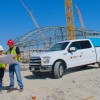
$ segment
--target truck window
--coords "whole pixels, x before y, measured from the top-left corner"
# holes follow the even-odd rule
[[[79,41],[81,48],[81,49],[85,49],[90,48],[92,47],[89,41],[88,40],[86,41]]]
[[[69,42],[61,42],[63,43],[58,43],[52,46],[48,51],[57,51],[64,50],[67,46]]]
[[[78,41],[71,43],[70,47],[75,47],[77,51],[78,50],[81,49],[80,45]]]

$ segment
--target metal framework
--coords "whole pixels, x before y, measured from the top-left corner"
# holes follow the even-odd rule
[[[27,33],[22,35],[22,36],[17,37],[15,40],[15,44],[20,47],[23,54],[23,57],[26,58],[30,56],[30,55],[36,51],[36,52],[41,51],[42,51],[46,50],[45,45],[46,45],[44,40],[42,39],[40,34],[39,33],[41,30],[44,34],[45,32],[45,35],[47,38],[49,42],[50,46],[59,41],[67,40],[66,39],[66,27],[51,26],[49,27],[45,27],[31,31]],[[87,37],[100,37],[100,32],[98,32],[90,30],[86,30],[85,32]],[[77,38],[84,38],[83,33],[82,35],[83,30],[78,28],[75,29],[76,37]]]

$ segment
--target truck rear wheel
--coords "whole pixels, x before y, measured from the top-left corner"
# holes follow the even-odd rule
[[[98,62],[98,66],[100,69],[100,62]]]
[[[59,61],[55,63],[54,68],[54,72],[53,70],[54,74],[54,77],[58,79],[59,78],[61,78],[64,74],[64,67],[62,62]]]

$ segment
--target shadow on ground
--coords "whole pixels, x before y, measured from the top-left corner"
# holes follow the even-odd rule
[[[86,70],[91,70],[99,68],[97,67],[90,66],[86,67],[78,67],[67,69],[64,74],[64,75],[71,74],[77,72],[85,71]],[[38,76],[33,74],[31,75],[24,76],[24,78],[29,79],[47,79],[48,78],[55,79],[51,73],[41,73],[43,74],[39,75]]]
[[[90,66],[86,66],[88,67],[77,67],[68,69],[65,71],[65,75],[67,74],[76,73],[74,72],[79,72],[83,71],[88,70],[98,69],[98,67]]]
[[[9,90],[10,89],[9,86],[3,86],[2,90]],[[17,86],[15,89],[14,87],[14,90],[18,90]]]
[[[53,78],[51,74],[52,73],[41,73],[41,75],[33,75],[35,74],[24,76],[24,78],[29,79],[42,79]]]

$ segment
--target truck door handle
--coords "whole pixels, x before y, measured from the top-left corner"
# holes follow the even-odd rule
[[[63,55],[66,55],[68,53],[63,53]]]

